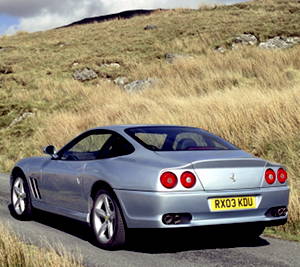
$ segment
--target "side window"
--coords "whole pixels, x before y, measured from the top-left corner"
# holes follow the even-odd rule
[[[83,139],[73,146],[69,151],[76,152],[94,152],[100,150],[103,146],[106,141],[113,135],[111,134],[92,134],[94,135],[89,135],[89,136]]]
[[[89,135],[82,139],[64,152],[61,158],[63,160],[70,160],[72,161],[81,160],[81,161],[102,159],[120,156],[129,154],[133,152],[134,150],[133,146],[125,139],[121,136],[117,134],[111,133],[96,133]]]
[[[167,134],[157,133],[136,133],[135,136],[143,142],[149,148],[153,150],[161,150],[161,149],[163,146],[167,137]]]
[[[100,158],[108,158],[126,155],[130,154],[134,152],[134,148],[127,140],[122,137],[118,135],[112,135],[106,142],[103,146],[100,152],[99,157]]]

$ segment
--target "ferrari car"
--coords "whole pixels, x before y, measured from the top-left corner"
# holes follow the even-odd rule
[[[282,165],[266,161],[245,152],[219,137],[204,130],[192,127],[161,125],[119,125],[90,129],[79,135],[56,152],[55,147],[51,144],[44,149],[45,157],[31,157],[19,161],[12,170],[10,181],[11,187],[11,201],[15,217],[22,220],[29,220],[36,209],[65,216],[88,223],[92,230],[98,245],[105,249],[116,249],[124,246],[129,228],[173,228],[196,227],[215,225],[235,225],[244,228],[243,234],[258,238],[266,226],[281,225],[287,221],[288,212],[289,190],[287,182],[287,171]]]

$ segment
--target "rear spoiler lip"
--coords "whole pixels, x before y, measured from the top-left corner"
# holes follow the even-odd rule
[[[222,158],[224,159],[218,159],[202,161],[197,161],[192,163],[194,169],[201,168],[233,168],[252,167],[262,167],[262,168],[266,167],[268,162],[262,159],[256,158],[230,158],[226,159]]]
[[[190,163],[181,166],[170,168],[171,169],[190,169],[194,170],[200,168],[215,168],[213,167],[222,168],[237,168],[248,167],[275,168],[284,168],[286,171],[286,167],[280,164],[271,162],[268,161],[260,158],[256,158],[246,157],[244,158],[221,158],[209,159],[194,161]],[[243,164],[239,164],[235,166],[230,166],[230,164],[225,164],[228,163],[234,163],[232,162],[238,163],[238,161],[244,162],[244,166]],[[219,165],[218,167],[217,164],[221,162],[225,163],[223,167]],[[216,163],[216,166],[214,166],[214,163]]]
[[[267,162],[266,167],[265,165],[266,168],[269,167],[282,168],[286,170],[288,169],[285,167],[285,166],[278,163],[272,162]]]

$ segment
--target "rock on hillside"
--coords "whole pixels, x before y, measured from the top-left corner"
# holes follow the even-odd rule
[[[242,47],[243,46],[257,46],[257,44],[260,48],[269,49],[283,49],[290,48],[298,44],[300,44],[300,37],[288,37],[276,36],[267,40],[264,42],[259,42],[256,36],[252,34],[243,34],[236,36],[232,41],[231,45],[231,49],[238,49]],[[219,46],[221,47],[216,47],[216,49],[215,50],[221,53],[225,53],[228,49],[224,46]]]
[[[256,45],[258,42],[258,40],[256,36],[252,34],[242,34],[238,36],[233,40],[233,44],[232,45],[236,44],[247,45]]]
[[[90,80],[95,79],[99,76],[97,74],[94,70],[87,68],[85,68],[81,70],[76,70],[73,75],[73,77],[75,80],[82,81],[82,82]]]
[[[265,42],[260,43],[259,46],[259,47],[267,49],[283,49],[292,47],[295,45],[300,43],[300,37],[283,37],[277,36],[275,37],[270,39]]]
[[[141,91],[154,85],[157,81],[157,80],[150,78],[143,80],[137,80],[125,85],[124,87],[125,91],[129,92],[130,93]]]

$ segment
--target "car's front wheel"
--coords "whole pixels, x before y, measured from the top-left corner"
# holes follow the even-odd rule
[[[96,195],[94,199],[94,203],[91,214],[91,226],[96,239],[97,244],[102,248],[112,250],[119,248],[125,244],[125,233],[126,231],[125,226],[118,203],[117,202],[114,195],[108,190],[99,190]]]
[[[26,179],[20,175],[14,178],[12,182],[11,193],[12,215],[13,213],[14,217],[20,220],[27,220],[31,219],[32,215],[32,211],[33,209],[32,207],[30,194],[28,185]]]

